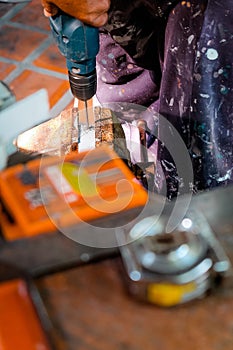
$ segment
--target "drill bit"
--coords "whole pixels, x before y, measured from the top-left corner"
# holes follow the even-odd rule
[[[78,108],[76,103],[75,101],[72,111],[72,119],[71,124],[72,122],[71,139],[71,150],[74,151],[78,151],[78,146],[80,142],[80,130],[79,115]]]
[[[89,129],[89,122],[88,109],[87,100],[85,100],[85,107],[86,121],[87,129]]]

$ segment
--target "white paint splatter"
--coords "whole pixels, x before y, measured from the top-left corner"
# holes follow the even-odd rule
[[[207,58],[210,60],[216,60],[218,58],[218,54],[217,50],[213,49],[214,48],[209,48],[206,53]]]
[[[225,180],[230,180],[231,179],[231,175],[233,168],[232,168],[228,170],[225,175],[216,179],[218,182],[227,181]]]
[[[178,51],[178,47],[171,47],[170,50],[172,53],[176,53]]]
[[[170,100],[169,105],[171,108],[173,106],[174,102],[174,98],[173,96]]]
[[[188,44],[190,45],[192,42],[194,38],[194,35],[193,34],[189,36],[188,39]]]
[[[208,98],[211,97],[207,94],[200,93],[200,96],[204,98]]]

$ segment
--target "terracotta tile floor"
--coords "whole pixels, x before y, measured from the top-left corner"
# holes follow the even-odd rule
[[[56,116],[65,108],[71,105],[73,98],[70,92],[66,69],[65,59],[60,53],[56,45],[53,40],[49,25],[49,20],[44,17],[41,4],[41,0],[32,0],[31,2],[19,3],[0,3],[0,29],[1,33],[0,48],[0,80],[4,81],[13,91],[17,100],[21,99],[42,88],[47,89],[49,97],[51,112],[51,116]]]

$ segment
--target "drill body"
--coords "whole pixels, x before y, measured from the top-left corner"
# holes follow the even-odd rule
[[[98,28],[92,27],[82,23],[81,21],[64,13],[60,13],[57,15],[50,18],[50,26],[58,47],[62,55],[66,57],[66,61],[69,77],[70,86],[73,96],[83,101],[86,101],[94,96],[96,92],[97,83],[96,72],[96,56],[99,50],[99,33]]]

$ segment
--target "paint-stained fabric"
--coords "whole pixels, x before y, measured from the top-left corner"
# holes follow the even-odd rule
[[[233,140],[233,35],[233,0],[226,0],[222,2],[215,0],[168,1],[163,0],[153,1],[113,0],[109,15],[109,22],[101,31],[101,49],[97,58],[98,76],[98,87],[97,96],[101,102],[128,102],[140,104],[158,112],[170,121],[180,134],[184,141],[192,159],[194,172],[194,183],[190,185],[197,191],[231,183],[233,178],[232,146]],[[163,174],[158,173],[157,180],[158,189],[163,186],[163,182],[166,178],[168,198],[175,196],[182,181],[177,175],[175,165],[165,147],[160,144],[158,150],[158,155]]]

